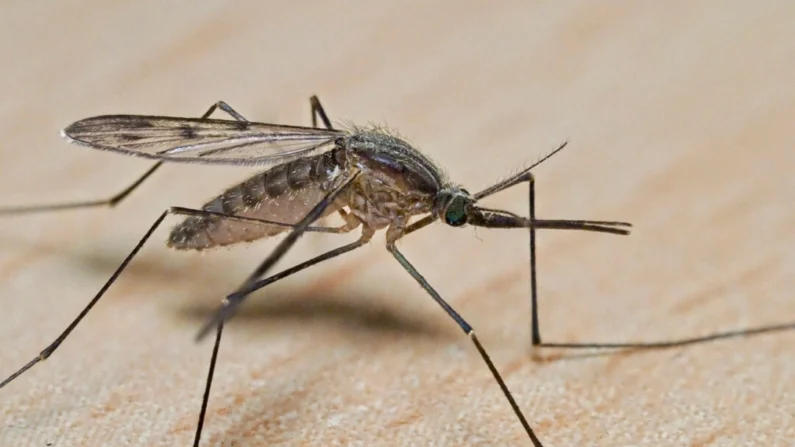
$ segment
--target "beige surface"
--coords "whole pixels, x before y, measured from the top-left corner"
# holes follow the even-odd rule
[[[794,321],[795,213],[795,2],[774,2],[556,2],[392,2],[284,2],[252,7],[220,2],[5,2],[0,21],[0,145],[2,205],[108,196],[142,173],[150,163],[69,145],[58,137],[60,128],[76,119],[108,112],[196,116],[221,98],[252,120],[309,124],[308,96],[318,93],[333,119],[393,125],[443,165],[455,179],[475,191],[523,167],[567,139],[569,148],[537,170],[539,217],[631,220],[636,226],[631,237],[547,232],[539,236],[543,333],[548,341],[610,341],[655,340]],[[495,445],[525,445],[522,430],[470,342],[384,250],[382,234],[365,249],[301,274],[257,296],[227,328],[207,419],[204,445]],[[795,444],[795,334],[788,332],[655,352],[579,357],[555,349],[542,353],[559,359],[542,363],[530,357],[527,236],[523,231],[456,230],[438,225],[402,241],[405,254],[475,327],[546,446],[786,446]],[[167,251],[164,228],[55,356],[0,392],[0,446],[190,446],[211,345],[192,343],[192,336],[221,297],[239,283],[276,242],[272,241],[200,255]],[[155,217],[168,205],[196,206],[252,170],[171,165],[118,208],[68,212],[1,220],[0,257],[0,375],[6,376],[41,350],[91,298]],[[356,236],[306,236],[280,266],[285,266]],[[523,189],[497,196],[488,203],[525,214]]]

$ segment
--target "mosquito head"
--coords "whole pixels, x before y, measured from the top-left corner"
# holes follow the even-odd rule
[[[529,221],[517,215],[505,211],[482,208],[475,205],[476,199],[465,189],[458,187],[448,187],[438,193],[434,205],[434,214],[451,227],[461,227],[467,224],[484,227],[497,228],[520,228],[529,226]]]
[[[526,228],[547,229],[580,230],[624,235],[628,234],[631,224],[624,222],[575,220],[528,219],[508,211],[477,206],[475,198],[465,189],[457,187],[447,187],[437,194],[433,209],[433,213],[448,225],[455,227],[461,227],[467,224],[480,227],[491,228]]]
[[[454,227],[459,227],[465,225],[469,220],[471,211],[475,202],[475,200],[467,190],[457,187],[449,187],[442,190],[437,194],[433,210],[434,214],[444,221],[447,224]]]
[[[452,227],[461,227],[467,224],[484,227],[497,228],[520,228],[529,226],[528,220],[507,211],[488,209],[476,206],[476,199],[465,189],[453,185],[443,189],[437,194],[433,210],[436,216]]]

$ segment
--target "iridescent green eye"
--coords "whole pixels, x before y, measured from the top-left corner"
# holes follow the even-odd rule
[[[464,197],[458,196],[452,199],[445,211],[444,219],[447,224],[453,226],[461,226],[465,224],[467,220],[466,208],[467,204],[467,201]]]

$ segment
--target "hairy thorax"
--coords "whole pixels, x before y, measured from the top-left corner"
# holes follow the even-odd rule
[[[444,183],[444,179],[435,165],[428,159],[401,139],[381,132],[364,132],[350,136],[346,142],[346,164],[359,170],[360,174],[345,196],[352,213],[366,225],[376,230],[392,225],[403,225],[411,216],[430,212],[433,206],[433,200]]]
[[[374,229],[381,229],[393,224],[401,224],[408,220],[412,215],[422,214],[430,211],[432,204],[427,195],[412,192],[399,189],[367,174],[362,174],[349,189],[344,199],[351,212],[366,225]]]

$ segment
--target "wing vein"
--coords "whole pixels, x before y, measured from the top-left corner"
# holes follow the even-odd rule
[[[63,135],[73,142],[94,148],[165,161],[258,166],[271,164],[314,154],[335,147],[334,140],[346,135],[345,131],[241,121],[135,115],[104,115],[77,121],[63,130]]]

